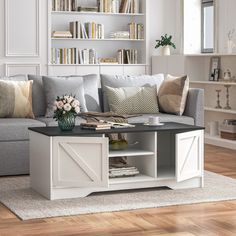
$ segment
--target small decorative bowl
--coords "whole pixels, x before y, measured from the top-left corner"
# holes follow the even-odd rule
[[[124,150],[128,148],[128,146],[129,146],[127,141],[123,139],[119,139],[121,140],[113,140],[109,141],[109,149],[112,150]]]

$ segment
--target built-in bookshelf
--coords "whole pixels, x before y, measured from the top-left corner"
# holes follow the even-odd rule
[[[203,54],[199,53],[197,54],[177,55],[173,55],[169,57],[161,56],[156,56],[152,58],[152,73],[162,73],[180,76],[184,74],[188,75],[190,79],[190,84],[191,88],[200,88],[204,90],[205,96],[205,123],[206,131],[205,142],[209,144],[216,145],[228,148],[236,149],[236,141],[229,140],[221,138],[220,135],[216,136],[210,136],[210,122],[217,121],[222,124],[225,119],[236,119],[236,71],[235,67],[236,61],[236,54],[218,53],[211,53]],[[220,76],[218,81],[210,81],[210,65],[212,57],[220,57]],[[228,69],[230,70],[233,78],[230,80],[224,80],[224,72]],[[220,90],[220,95],[219,99],[221,108],[217,108],[217,94],[216,90]],[[232,109],[227,109],[227,86],[229,86],[229,104]]]
[[[146,10],[147,0],[102,0],[98,1],[92,0],[85,1],[81,0],[50,0],[48,6],[48,12],[49,16],[48,25],[48,74],[60,74],[63,70],[65,74],[71,74],[76,73],[81,74],[98,72],[96,73],[132,74],[142,74],[148,72],[148,61],[146,15]],[[92,66],[90,71],[88,66]],[[64,69],[60,68],[62,65]]]

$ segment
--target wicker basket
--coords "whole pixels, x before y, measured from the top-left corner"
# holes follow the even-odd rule
[[[220,130],[221,138],[231,140],[236,140],[236,125],[227,124],[224,124],[220,125]]]

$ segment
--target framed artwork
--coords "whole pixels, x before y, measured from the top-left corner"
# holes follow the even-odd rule
[[[217,81],[219,80],[220,70],[220,64],[221,58],[219,57],[211,57],[210,66],[210,73],[209,80],[212,81]]]

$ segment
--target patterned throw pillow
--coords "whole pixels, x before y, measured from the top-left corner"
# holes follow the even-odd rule
[[[159,113],[158,105],[157,100],[157,91],[156,86],[150,87],[130,87],[112,88],[107,86],[105,87],[109,105],[111,111],[116,113],[119,114],[154,114]]]
[[[0,80],[0,118],[34,118],[34,115],[32,109],[32,87],[33,81],[14,81]]]
[[[161,111],[172,114],[178,115],[182,115],[184,113],[189,87],[189,79],[187,76],[179,77],[174,77],[170,75],[167,75],[167,79],[165,80],[161,86],[158,94],[159,106]]]

